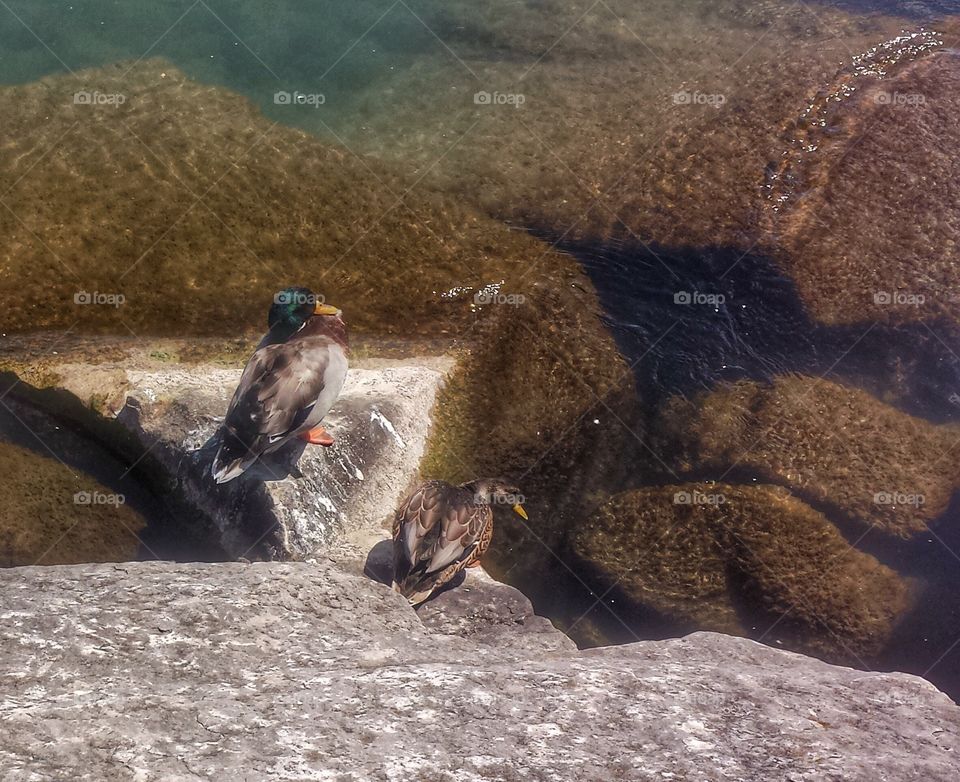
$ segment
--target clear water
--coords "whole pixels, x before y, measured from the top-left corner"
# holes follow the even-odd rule
[[[579,259],[596,284],[608,325],[629,361],[651,352],[635,371],[640,394],[653,406],[670,394],[691,394],[727,380],[768,378],[786,372],[824,375],[862,387],[907,412],[940,424],[960,421],[954,397],[960,390],[960,347],[954,326],[941,318],[879,326],[864,340],[858,318],[825,324],[809,313],[810,294],[780,269],[768,246],[768,225],[801,214],[817,147],[829,140],[829,124],[783,126],[784,117],[800,117],[819,93],[825,117],[862,77],[853,65],[879,43],[936,31],[943,51],[958,47],[955,23],[939,19],[960,9],[954,0],[848,0],[802,4],[769,0],[611,1],[592,5],[568,0],[417,1],[223,0],[90,1],[6,0],[0,6],[0,84],[16,85],[68,71],[162,56],[194,80],[243,93],[269,117],[385,162],[554,244]],[[955,694],[960,692],[960,619],[943,610],[917,614],[901,629],[885,664],[928,675]],[[942,519],[939,538],[876,546],[872,553],[933,585],[926,599],[941,604],[960,588],[960,524],[955,507]],[[678,311],[671,301],[676,290],[722,293],[726,303],[716,308]],[[582,596],[573,582],[567,596],[549,607],[560,617],[582,613]],[[637,616],[634,628],[652,637],[673,630],[654,617]],[[785,195],[784,209],[757,196],[766,168],[770,192]],[[867,193],[885,176],[881,159],[863,175]],[[278,92],[308,96],[302,105],[278,103]],[[476,94],[500,95],[501,105],[477,103]],[[898,42],[904,61],[923,55]],[[869,249],[854,236],[850,257]],[[730,107],[753,120],[732,123]],[[673,320],[680,325],[650,349]],[[930,267],[950,253],[930,253]]]
[[[380,0],[360,0],[351,3],[286,0],[271,2],[268,10],[261,2],[170,0],[154,3],[115,1],[82,2],[12,1],[0,21],[0,80],[9,84],[28,82],[48,74],[149,57],[165,57],[198,81],[226,86],[245,94],[279,120],[319,125],[349,113],[357,96],[368,90],[381,90],[395,72],[410,66],[419,57],[436,55],[442,46],[415,14],[397,3]],[[281,110],[274,102],[275,93],[282,90],[325,94],[322,116],[307,119]]]

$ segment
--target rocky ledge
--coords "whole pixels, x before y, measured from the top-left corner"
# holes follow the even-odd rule
[[[325,563],[211,564],[128,563],[15,569],[0,572],[0,677],[2,681],[0,775],[5,780],[283,779],[288,780],[697,780],[954,780],[959,772],[960,709],[928,683],[914,676],[854,671],[714,633],[579,652],[522,610],[490,637],[474,634],[450,593],[425,606],[426,622],[383,584]],[[478,579],[462,589],[510,589]]]
[[[209,527],[207,534],[232,559],[302,560],[332,545],[354,558],[363,557],[384,534],[384,524],[416,476],[426,445],[435,398],[453,361],[440,356],[423,356],[405,361],[383,358],[355,361],[337,403],[324,422],[337,441],[328,449],[299,443],[261,460],[239,479],[217,486],[209,471],[218,446],[217,432],[242,370],[205,364],[185,366],[150,363],[61,364],[58,368],[60,385],[83,401],[93,399],[94,390],[138,442],[143,457],[151,456],[169,481]]]

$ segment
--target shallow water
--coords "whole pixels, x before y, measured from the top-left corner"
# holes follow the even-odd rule
[[[790,281],[766,258],[718,248],[692,255],[662,247],[634,247],[609,243],[602,247],[571,244],[562,246],[580,260],[593,277],[605,310],[605,317],[633,371],[642,397],[654,412],[660,402],[674,394],[692,396],[721,384],[745,379],[766,381],[787,373],[802,373],[864,388],[910,414],[939,423],[956,422],[960,413],[952,389],[960,388],[960,356],[955,342],[944,341],[921,324],[893,327],[876,325],[865,335],[863,325],[830,327],[810,321]],[[872,663],[882,668],[906,670],[930,677],[956,698],[960,677],[951,649],[960,633],[960,617],[953,598],[960,586],[960,503],[957,497],[929,533],[907,541],[863,533],[862,527],[834,519],[847,541],[926,589],[919,608],[902,621],[886,651]],[[579,624],[595,622],[605,636],[620,642],[635,640],[639,627],[642,637],[667,637],[691,631],[691,624],[649,611],[638,610],[614,587],[603,600],[611,610],[596,606],[601,593],[586,589],[580,578],[561,571],[556,576],[566,583],[566,598],[574,607],[569,612],[550,606]],[[774,645],[786,643],[768,623],[757,622],[748,633]],[[675,482],[675,474],[657,469],[670,454],[660,453],[647,486]],[[750,470],[734,470],[725,478],[737,484],[757,481]],[[581,625],[578,639],[590,645],[597,642]],[[708,472],[694,477],[708,481],[719,476]]]
[[[853,295],[846,307],[817,309],[856,269],[876,226],[896,222],[896,215],[858,214],[841,255],[810,272],[805,241],[820,228],[807,211],[825,177],[856,148],[868,110],[856,101],[881,78],[894,77],[958,47],[957,23],[940,17],[960,10],[948,0],[843,0],[804,4],[766,0],[580,3],[561,0],[487,3],[281,0],[265,5],[253,0],[169,0],[165,2],[8,0],[0,11],[0,84],[17,85],[62,72],[162,56],[196,81],[243,93],[269,117],[385,164],[416,186],[435,188],[573,255],[595,282],[606,322],[631,367],[649,418],[668,397],[708,391],[726,381],[767,380],[789,372],[825,377],[865,389],[899,410],[938,424],[960,422],[960,343],[937,264],[950,270],[957,245],[942,244],[911,266],[932,269],[922,291],[943,293],[932,312],[875,312]],[[960,692],[960,618],[939,608],[960,586],[960,522],[955,504],[937,523],[938,534],[906,543],[869,539],[862,548],[927,587],[927,606],[906,618],[877,664],[925,674],[955,695]],[[692,629],[652,611],[624,609],[615,593],[617,619],[594,617],[604,640],[656,637]],[[537,604],[563,625],[577,621],[595,600],[578,575],[563,574],[563,585]],[[874,160],[863,172],[863,191],[870,195],[903,175],[893,143],[888,158]],[[931,120],[923,159],[956,148]],[[889,273],[889,289],[912,291],[895,260]],[[955,231],[950,214],[926,214],[936,230]],[[910,109],[919,93],[903,90],[890,99]]]
[[[876,325],[867,333],[862,325],[825,326],[810,319],[791,281],[772,260],[759,254],[745,255],[731,248],[711,248],[695,252],[609,241],[603,245],[560,243],[562,248],[576,257],[591,274],[605,310],[605,318],[635,373],[642,397],[654,404],[672,394],[692,395],[721,383],[748,378],[766,380],[787,372],[826,377],[867,389],[913,415],[940,423],[956,421],[960,412],[952,393],[960,384],[960,359],[950,343],[937,337],[919,323],[896,326]]]

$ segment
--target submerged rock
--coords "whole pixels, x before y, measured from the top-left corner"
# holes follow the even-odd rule
[[[777,222],[783,264],[809,311],[819,320],[831,324],[878,321],[901,323],[939,319],[957,325],[960,301],[956,292],[960,283],[960,164],[955,153],[960,141],[960,52],[946,47],[940,33],[927,32],[913,40],[901,35],[905,45],[916,48],[929,41],[927,56],[894,72],[891,63],[874,66],[867,78],[849,85],[821,119],[825,126],[806,131],[809,154],[790,176],[801,196],[783,204],[783,216]]]
[[[945,511],[960,477],[950,453],[960,435],[956,426],[938,426],[885,405],[864,391],[818,378],[780,375],[770,385],[745,380],[689,399],[675,398],[667,404],[660,418],[663,453],[675,453],[680,471],[720,478],[732,473],[786,486],[794,493],[849,520],[870,525],[890,534],[905,537],[920,533]]]
[[[164,60],[151,59],[52,76],[26,85],[0,88],[0,111],[12,118],[0,131],[0,181],[17,207],[0,215],[0,292],[8,303],[0,317],[5,333],[52,329],[121,334],[232,334],[262,324],[273,292],[295,282],[310,285],[344,310],[352,330],[394,335],[450,335],[477,318],[470,306],[449,301],[442,294],[457,287],[475,289],[493,283],[510,287],[550,250],[544,243],[504,226],[401,173],[398,167],[367,159],[265,118],[249,100],[226,89],[198,84]],[[123,95],[123,102],[87,104],[77,97],[96,89],[100,95]]]
[[[2,442],[0,446],[0,472],[2,476],[4,500],[0,505],[0,567],[120,561],[136,557],[140,546],[139,534],[147,524],[141,515],[124,503],[126,499],[79,470],[74,470],[54,457],[45,457],[13,444]]]
[[[530,519],[528,523],[515,516],[498,523],[485,562],[496,577],[509,573],[509,580],[537,602],[554,592],[548,572],[557,564],[554,552],[591,504],[593,495],[611,492],[632,469],[630,456],[638,449],[640,406],[632,374],[601,320],[594,292],[581,276],[570,274],[566,291],[539,288],[524,308],[500,307],[478,331],[475,345],[459,359],[438,399],[435,427],[430,437],[422,472],[426,475],[458,483],[483,475],[503,475],[515,481],[522,490]]]
[[[853,665],[882,651],[896,620],[909,606],[908,587],[897,574],[871,556],[853,549],[826,518],[779,487],[714,484],[685,484],[625,492],[611,499],[577,530],[572,543],[575,553],[591,565],[603,590],[615,587],[631,602],[687,622],[689,626],[747,635],[752,621],[755,633],[769,641],[781,639],[793,648],[815,652]]]
[[[11,778],[108,780],[236,775],[246,780],[335,778],[344,780],[517,779],[647,780],[660,777],[805,780],[954,779],[959,766],[953,750],[960,739],[960,709],[928,683],[907,674],[861,673],[734,638],[707,634],[585,652],[487,645],[424,626],[402,599],[380,584],[320,565],[274,563],[199,565],[135,564],[22,569],[0,572],[0,632],[5,738],[0,750],[0,765]]]
[[[758,221],[765,167],[782,153],[780,131],[792,114],[836,71],[838,62],[899,30],[903,22],[875,16],[867,20],[823,6],[813,13],[786,3],[730,0],[672,5],[612,0],[590,10],[559,0],[544,0],[535,4],[510,4],[508,13],[493,4],[481,8],[472,3],[446,4],[437,19],[425,18],[459,54],[455,61],[444,48],[393,74],[387,96],[382,89],[359,93],[360,109],[344,122],[343,138],[383,159],[404,161],[493,214],[555,238],[600,244],[635,237],[658,247],[681,249],[721,245],[748,251],[759,238]],[[449,139],[463,136],[467,143],[450,146]],[[435,149],[449,150],[438,161]]]

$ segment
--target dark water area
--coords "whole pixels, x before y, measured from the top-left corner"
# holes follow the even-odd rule
[[[32,452],[45,460],[58,463],[68,470],[94,479],[105,489],[123,498],[123,504],[139,514],[146,526],[136,533],[136,559],[191,562],[195,561],[212,562],[226,560],[224,552],[203,533],[201,516],[179,495],[171,482],[155,479],[161,472],[139,448],[124,447],[121,441],[127,433],[116,422],[101,422],[96,415],[79,409],[84,421],[72,416],[59,416],[21,395],[9,392],[0,406],[0,443],[14,445]],[[51,547],[51,554],[62,554],[68,541],[56,541]],[[116,540],[103,540],[105,551],[117,552]],[[18,382],[17,389],[22,393],[28,387]],[[91,424],[102,429],[99,435],[93,432]],[[3,390],[10,388],[9,378]]]
[[[616,242],[590,245],[560,242],[557,247],[573,255],[586,269],[598,291],[609,326],[634,372],[642,398],[655,404],[673,394],[691,395],[712,388],[718,383],[744,379],[765,380],[790,372],[829,378],[867,389],[908,413],[939,423],[960,420],[960,337],[954,327],[944,323],[896,326],[867,322],[849,326],[826,327],[809,318],[791,280],[766,257],[729,248],[678,250],[656,245]]]
[[[420,53],[434,50],[441,44],[415,16],[388,0],[358,0],[347,7],[330,0],[306,3],[301,0],[277,0],[266,6],[250,0],[167,0],[161,3],[97,0],[69,3],[27,0],[11,0],[0,18],[0,83],[20,84],[54,73],[152,57],[165,57],[196,80],[231,88],[248,96],[274,118],[294,125],[306,120],[302,111],[275,103],[277,91],[323,93],[324,102],[309,122],[330,123],[347,112],[355,97],[372,85],[381,84],[399,69],[409,67]],[[346,53],[345,42],[358,42]]]
[[[832,2],[825,2],[824,5],[832,6],[858,13],[867,14],[873,13],[894,15],[922,21],[932,21],[945,15],[957,13],[960,8],[956,0],[836,0]]]
[[[787,372],[813,375],[866,389],[912,415],[940,423],[960,420],[960,341],[948,325],[895,327],[879,324],[827,327],[810,320],[791,282],[767,257],[726,248],[675,251],[669,248],[628,243],[582,244],[560,242],[557,247],[574,255],[588,272],[599,294],[608,323],[633,370],[639,392],[652,417],[661,402],[675,394],[691,396],[737,380],[768,381]],[[831,518],[849,542],[913,581],[918,592],[914,609],[899,621],[887,650],[870,664],[885,670],[903,670],[927,677],[950,694],[960,693],[960,659],[950,656],[960,635],[960,556],[960,497],[956,496],[948,509],[927,532],[909,540],[887,537],[841,519]],[[585,562],[580,573],[556,573],[577,606],[610,640],[623,643],[642,638],[664,638],[692,631],[693,626],[636,606],[614,586],[597,605],[600,594],[589,588],[590,566]],[[777,620],[744,608],[744,619],[755,637],[776,645],[785,643],[768,627]],[[747,485],[756,480],[751,471],[734,469],[722,476],[707,473],[688,477],[701,481],[717,480]],[[652,475],[648,485],[671,481],[671,474]],[[814,507],[832,516],[814,500],[806,499]]]

